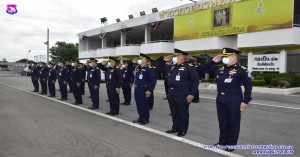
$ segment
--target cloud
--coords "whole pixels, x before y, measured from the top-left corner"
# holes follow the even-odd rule
[[[145,1],[137,0],[113,0],[109,1],[89,0],[80,1],[68,0],[38,0],[40,1],[32,0],[21,1],[5,0],[0,2],[0,21],[1,25],[0,30],[1,34],[0,43],[0,58],[5,58],[9,61],[15,61],[26,57],[28,50],[32,50],[29,55],[29,59],[33,59],[33,55],[46,54],[46,46],[44,43],[46,40],[47,28],[50,28],[50,46],[54,45],[56,41],[64,41],[73,43],[78,42],[78,37],[75,35],[80,32],[95,28],[100,27],[100,23],[99,19],[102,17],[108,17],[108,23],[114,23],[116,18],[121,18],[121,20],[127,20],[129,14],[133,14],[136,17],[140,16],[138,12],[143,11],[150,15],[152,8],[156,7],[160,10],[163,10],[188,3],[190,1],[170,0],[149,0]],[[17,4],[18,13],[14,15],[9,15],[5,12],[7,4]]]

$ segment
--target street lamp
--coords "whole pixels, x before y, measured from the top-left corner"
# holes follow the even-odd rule
[[[27,54],[27,65],[28,63],[28,55],[31,51],[30,49]]]

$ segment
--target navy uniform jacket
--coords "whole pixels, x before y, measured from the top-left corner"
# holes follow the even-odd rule
[[[139,66],[136,68],[135,85],[138,86],[145,86],[145,90],[148,91],[153,91],[155,87],[156,83],[156,76],[153,70],[146,66],[142,68],[143,67]]]
[[[40,75],[39,76],[41,80],[47,79],[48,77],[48,69],[46,66],[44,69],[43,67],[40,71]]]
[[[99,86],[101,81],[101,73],[100,69],[96,67],[97,68],[90,67],[88,71],[88,76],[87,76],[89,84],[92,86]]]
[[[82,79],[86,80],[87,76],[86,78],[87,68],[85,65],[84,67],[82,67],[81,71],[82,75]]]
[[[32,73],[32,77],[38,78],[40,73],[40,67],[38,66],[34,67],[33,68]]]
[[[81,69],[80,69],[77,67],[76,67],[72,70],[71,75],[71,80],[73,84],[78,83],[80,83],[81,85],[82,81],[82,74]]]
[[[189,64],[191,65],[195,68],[198,74],[199,78],[199,80],[202,80],[203,76],[203,72],[201,64],[197,63],[198,64]]]
[[[133,84],[134,82],[134,78],[133,69],[128,66],[128,68],[123,68],[122,71],[122,82],[124,83],[128,83]]]
[[[107,76],[106,80],[108,84],[115,85],[116,85],[117,88],[121,88],[122,84],[122,76],[120,68],[116,67],[114,68],[113,66],[111,69],[110,67],[107,71]]]
[[[213,73],[216,75],[217,83],[217,89],[219,94],[224,94],[228,93],[232,94],[236,96],[242,96],[242,92],[241,85],[243,84],[245,88],[244,96],[243,98],[243,102],[247,104],[252,100],[251,95],[252,89],[252,85],[251,80],[248,76],[248,72],[246,68],[237,64],[228,67],[228,66],[224,65],[220,67],[221,66],[215,66],[214,67],[215,63],[216,62],[212,61],[209,62],[203,66],[203,70],[204,72]]]
[[[195,68],[191,66],[186,63],[182,63],[184,64],[177,65],[177,64],[172,67],[169,71],[168,76],[168,86],[172,88],[188,87],[190,90],[190,94],[188,95],[192,95],[195,96],[196,92],[197,94],[199,83],[199,77],[197,72]]]
[[[48,80],[49,82],[56,81],[57,77],[57,74],[55,69],[49,69]]]
[[[59,81],[64,81],[68,82],[69,80],[69,71],[67,67],[63,67],[65,68],[61,68],[59,72],[58,77]]]

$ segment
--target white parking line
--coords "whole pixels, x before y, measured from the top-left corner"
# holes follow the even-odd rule
[[[256,102],[251,102],[250,105],[253,105],[266,106],[270,107],[283,108],[287,109],[300,110],[300,108],[287,106],[282,106],[276,105],[264,104]],[[207,97],[201,96],[199,98],[209,99],[214,100],[216,100],[216,98],[211,97]],[[159,93],[166,93],[164,92],[158,91],[154,91],[154,92]]]
[[[2,82],[0,82],[0,84],[6,85],[7,86],[13,88],[38,96],[57,102],[75,108],[104,117],[121,123],[138,128],[155,134],[159,135],[178,141],[197,147],[201,149],[217,153],[225,156],[234,157],[243,157],[243,156],[236,154],[224,151],[225,150],[215,149],[210,149],[204,148],[205,144],[204,144],[187,139],[169,134],[166,133],[149,127],[136,124],[133,123],[116,117],[109,116],[105,114],[92,110],[82,107],[73,105],[67,102],[65,102],[36,93],[31,92],[27,90],[16,87]]]

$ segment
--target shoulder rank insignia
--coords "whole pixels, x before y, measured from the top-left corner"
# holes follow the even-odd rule
[[[242,69],[247,70],[247,68],[243,66],[241,66]]]
[[[224,70],[224,66],[223,66],[218,69],[222,71]]]

